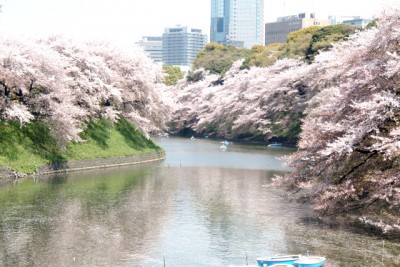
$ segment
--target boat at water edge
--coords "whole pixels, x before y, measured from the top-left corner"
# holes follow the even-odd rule
[[[268,266],[275,267],[294,267],[294,265],[292,264],[282,264],[278,263],[280,264],[266,265],[264,263],[264,267],[270,267]]]
[[[267,146],[269,147],[281,147],[282,145],[282,143],[272,143]]]
[[[259,267],[271,266],[275,266],[277,264],[288,264],[293,266],[295,265],[293,265],[295,261],[300,259],[301,255],[275,255],[271,257],[267,257],[261,258],[261,257],[256,259]]]
[[[303,256],[294,262],[294,266],[299,267],[320,267],[324,265],[326,261],[326,259],[325,257],[315,256]]]

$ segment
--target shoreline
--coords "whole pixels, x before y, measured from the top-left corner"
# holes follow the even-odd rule
[[[147,153],[128,156],[124,156],[105,158],[96,158],[80,160],[73,160],[60,163],[50,163],[43,165],[39,167],[32,173],[22,173],[16,172],[6,167],[0,166],[0,180],[16,180],[20,178],[26,178],[44,175],[82,171],[97,169],[107,168],[118,167],[141,164],[152,162],[156,162],[161,161],[165,159],[165,151],[160,151],[158,152],[153,152]]]

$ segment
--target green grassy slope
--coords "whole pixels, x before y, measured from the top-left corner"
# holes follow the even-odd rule
[[[67,145],[66,149],[60,149],[57,145],[56,140],[51,136],[49,128],[47,124],[41,121],[34,121],[22,127],[16,122],[8,122],[0,121],[0,166],[6,166],[16,171],[30,173],[34,171],[37,166],[52,162],[61,162],[71,160],[75,160],[95,158],[101,158],[132,155],[162,150],[152,140],[145,138],[141,132],[136,130],[129,122],[124,119],[120,119],[116,124],[112,124],[104,120],[90,121],[81,136],[86,142],[74,142]]]

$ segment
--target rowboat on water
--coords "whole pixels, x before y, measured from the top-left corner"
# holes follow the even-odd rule
[[[275,255],[271,257],[257,258],[257,263],[259,267],[267,267],[271,266],[276,267],[320,267],[324,265],[326,261],[326,257],[314,256],[292,255]]]
[[[281,147],[282,145],[282,143],[272,143],[267,146],[269,147]]]
[[[294,266],[299,267],[320,267],[324,265],[326,261],[326,259],[325,257],[315,256],[304,256],[300,258],[294,262]]]
[[[259,267],[269,266],[279,264],[289,264],[293,266],[293,265],[296,260],[300,259],[301,256],[299,255],[275,255],[270,257],[258,258],[256,259]]]

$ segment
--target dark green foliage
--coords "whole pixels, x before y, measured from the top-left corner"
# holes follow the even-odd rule
[[[124,118],[121,117],[115,125],[117,130],[123,135],[127,144],[128,145],[133,148],[139,150],[143,150],[147,148],[153,149],[157,150],[160,149],[151,139],[147,139],[140,131],[136,130],[134,126],[128,121]]]
[[[366,27],[366,29],[377,28],[378,26],[379,21],[377,19],[373,19],[375,20],[370,21]]]
[[[337,25],[334,25],[323,27],[315,32],[312,37],[309,47],[306,54],[306,58],[308,61],[312,61],[318,53],[320,51],[326,51],[332,47],[333,43],[346,40],[351,34],[355,33],[356,28],[350,25],[341,24]]]
[[[284,44],[271,44],[267,46],[265,46],[257,45],[253,47],[251,51],[251,55],[246,58],[242,64],[241,69],[248,69],[251,67],[267,67],[273,65],[282,52],[281,51],[280,52],[281,48]]]
[[[295,58],[303,60],[306,56],[306,54],[310,46],[314,34],[322,28],[318,26],[314,26],[302,29],[289,33],[286,43],[280,49],[281,53],[277,56],[280,58]]]
[[[203,71],[189,71],[189,72],[186,77],[187,81],[193,83],[200,81],[204,79],[204,75],[205,75]]]
[[[102,119],[104,120],[91,121],[88,123],[86,129],[82,132],[81,137],[84,139],[88,139],[90,138],[94,140],[100,147],[105,148],[109,145],[107,145],[107,140],[109,139],[110,135],[110,128],[111,126],[109,121]]]
[[[175,85],[177,82],[178,81],[184,77],[184,74],[179,67],[175,66],[163,66],[163,71],[166,75],[164,79],[164,83],[169,86]]]
[[[193,70],[203,68],[210,71],[210,73],[223,75],[227,71],[229,70],[233,63],[238,60],[248,58],[251,54],[251,50],[244,48],[238,48],[230,45],[226,46],[216,43],[210,43],[206,45],[205,49],[201,51],[193,61]]]

